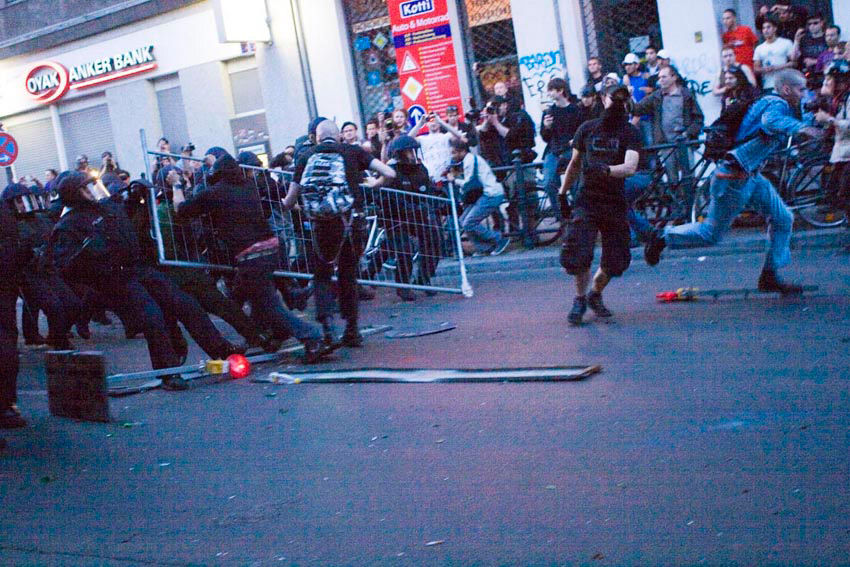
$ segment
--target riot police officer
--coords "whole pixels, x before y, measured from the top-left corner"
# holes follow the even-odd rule
[[[135,231],[126,214],[123,205],[106,199],[98,201],[94,195],[93,182],[86,174],[75,172],[61,175],[58,188],[63,203],[71,209],[57,224],[51,236],[51,249],[57,266],[67,278],[87,285],[95,290],[110,308],[117,309],[141,328],[147,341],[152,365],[157,369],[179,366],[187,353],[185,342],[176,323],[179,318],[196,342],[213,358],[224,358],[239,350],[224,339],[197,302],[178,288],[163,274],[142,264]],[[187,383],[178,375],[163,377],[163,386],[167,389],[186,389]]]
[[[20,263],[16,257],[18,250],[18,236],[16,223],[12,213],[6,206],[0,206],[0,272],[4,275],[0,279],[0,362],[0,424],[0,428],[5,429],[23,427],[27,424],[15,405],[16,400],[18,364],[16,314],[17,288],[17,273]]]
[[[24,335],[38,335],[37,316],[39,310],[44,311],[48,319],[49,333],[47,342],[54,348],[64,350],[72,348],[68,338],[68,333],[80,314],[81,303],[73,292],[65,283],[56,270],[47,252],[47,245],[53,226],[49,219],[38,213],[45,212],[44,201],[31,188],[21,184],[11,184],[4,189],[2,196],[4,202],[15,215],[19,237],[18,259],[20,266],[18,285],[21,295],[25,301],[25,326],[33,323],[26,320],[27,315],[35,317],[35,328]]]
[[[410,283],[413,267],[413,259],[417,251],[419,256],[419,275],[416,283],[428,285],[436,270],[440,255],[440,231],[435,208],[432,202],[420,197],[439,194],[434,188],[427,170],[421,160],[420,144],[415,138],[406,135],[395,138],[388,149],[391,159],[389,164],[396,172],[396,177],[386,186],[396,191],[382,191],[380,200],[391,249],[395,252],[397,259],[396,282]],[[397,292],[404,300],[413,300],[413,291],[404,289]],[[415,239],[415,247],[411,239]]]

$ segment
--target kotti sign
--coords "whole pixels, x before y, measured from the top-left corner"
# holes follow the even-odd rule
[[[27,74],[25,83],[26,91],[38,101],[46,104],[60,99],[71,89],[82,89],[157,69],[157,64],[153,52],[153,46],[146,46],[119,54],[113,57],[104,58],[73,67],[70,71],[59,63],[48,61],[36,63]]]

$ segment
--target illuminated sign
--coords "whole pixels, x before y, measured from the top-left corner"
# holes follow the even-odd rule
[[[26,77],[25,86],[28,93],[38,101],[47,104],[60,99],[70,90],[83,89],[157,69],[157,63],[153,53],[153,46],[147,46],[124,52],[115,56],[100,59],[73,67],[69,70],[61,64],[50,61],[39,62],[32,66]]]

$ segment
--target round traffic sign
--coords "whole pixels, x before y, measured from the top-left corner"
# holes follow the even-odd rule
[[[19,148],[17,142],[11,135],[5,132],[0,132],[0,167],[7,166],[11,166],[15,161],[18,155]]]
[[[408,110],[409,123],[412,126],[416,124],[422,116],[426,114],[425,108],[420,105],[412,105]]]

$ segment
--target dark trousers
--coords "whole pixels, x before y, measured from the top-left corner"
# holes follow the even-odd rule
[[[36,306],[28,304],[26,297],[23,297],[21,319],[21,329],[26,343],[34,343],[40,334],[38,322],[40,309]]]
[[[145,337],[153,369],[173,367],[178,365],[180,360],[175,350],[163,310],[154,298],[137,278],[128,275],[117,281],[110,281],[103,286],[95,290],[106,305],[111,309],[121,309],[125,316],[141,329]]]
[[[58,274],[44,273],[25,274],[22,280],[21,291],[25,301],[25,307],[23,315],[24,322],[23,326],[25,339],[31,339],[38,335],[38,314],[39,310],[43,311],[47,317],[49,328],[49,335],[48,340],[51,345],[60,346],[67,342],[67,335],[74,324],[80,316],[83,305],[71,289]]]
[[[363,250],[362,235],[358,227],[353,226],[347,232],[343,220],[339,219],[313,221],[312,226],[314,233],[314,252],[313,265],[317,318],[320,322],[333,317],[334,299],[332,288],[332,279],[336,260],[340,313],[349,325],[356,325],[358,317],[358,301],[357,278],[359,258]]]
[[[223,294],[216,286],[215,280],[207,274],[199,274],[198,276],[180,286],[182,290],[194,298],[204,310],[221,318],[232,327],[251,344],[257,344],[259,340],[259,335],[255,325],[238,304]]]
[[[195,299],[183,291],[169,278],[164,274],[152,268],[146,267],[139,267],[135,271],[139,280],[163,311],[167,328],[178,343],[182,338],[182,334],[178,339],[179,329],[176,325],[176,321],[181,322],[196,343],[212,358],[222,358],[227,355],[230,344],[221,334],[209,318],[206,312]]]
[[[0,410],[7,409],[16,402],[16,397],[18,365],[16,314],[17,290],[11,285],[0,283]]]
[[[285,339],[294,336],[300,340],[317,339],[322,336],[321,329],[300,319],[291,313],[282,303],[277,293],[272,275],[278,264],[278,255],[276,250],[269,254],[238,263],[234,287],[235,294],[245,298],[251,306],[251,314],[258,328],[270,329],[276,338]]]

